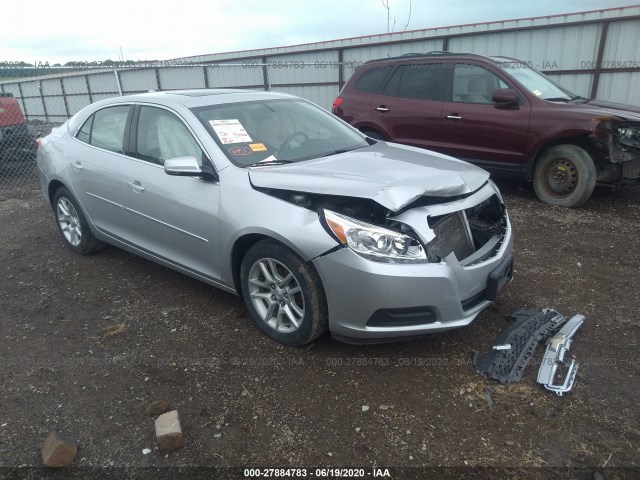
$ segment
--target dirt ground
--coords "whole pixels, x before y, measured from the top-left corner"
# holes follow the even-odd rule
[[[527,183],[499,181],[515,229],[515,281],[469,327],[412,342],[370,346],[346,345],[326,336],[305,348],[283,347],[263,336],[252,324],[239,298],[112,247],[91,256],[79,257],[65,247],[55,226],[52,212],[35,188],[0,194],[0,468],[0,476],[31,472],[41,464],[40,445],[51,430],[61,431],[77,441],[79,449],[72,471],[81,467],[336,467],[389,468],[393,478],[423,477],[425,471],[411,467],[464,467],[438,473],[463,473],[467,467],[511,468],[507,470],[486,470],[491,478],[533,478],[560,475],[567,470],[546,470],[533,467],[575,467],[573,478],[640,478],[639,342],[640,268],[640,187],[619,192],[598,192],[585,208],[570,210],[539,204]],[[521,306],[553,307],[567,316],[582,312],[587,319],[569,351],[581,362],[574,390],[560,398],[534,383],[543,348],[539,347],[520,384],[505,386],[479,376],[470,363],[473,350],[485,352],[508,322],[509,314]],[[156,449],[153,418],[145,410],[153,400],[167,400],[179,413],[185,438],[185,448],[164,456]]]

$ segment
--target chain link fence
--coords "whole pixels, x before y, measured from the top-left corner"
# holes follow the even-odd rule
[[[276,91],[297,95],[328,109],[343,83],[361,62],[350,63],[322,60],[312,62],[294,61],[262,61],[248,60],[235,63],[154,62],[150,65],[103,66],[99,68],[89,65],[44,69],[40,68],[26,68],[0,69],[0,198],[15,194],[15,190],[37,188],[38,184],[35,162],[36,154],[35,138],[46,135],[84,107],[94,102],[112,97],[145,92],[182,89],[233,88]]]

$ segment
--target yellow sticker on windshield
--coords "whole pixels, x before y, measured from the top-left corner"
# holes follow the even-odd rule
[[[254,152],[266,151],[267,150],[266,146],[262,143],[252,143],[254,144],[249,144],[250,149]]]
[[[532,94],[533,92],[536,96],[540,96],[542,93],[542,92],[536,89],[537,90],[533,90],[533,91]]]

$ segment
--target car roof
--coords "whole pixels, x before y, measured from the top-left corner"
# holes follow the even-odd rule
[[[289,99],[298,97],[282,93],[254,90],[232,89],[194,89],[190,90],[151,91],[143,93],[111,98],[99,103],[103,105],[113,103],[148,102],[168,106],[172,106],[181,105],[187,108],[191,108],[210,105],[242,102],[275,99]]]

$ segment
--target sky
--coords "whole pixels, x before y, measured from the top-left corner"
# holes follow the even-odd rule
[[[0,63],[22,61],[33,64],[51,64],[77,61],[120,60],[120,50],[124,60],[160,60],[197,55],[306,43],[387,32],[387,14],[381,0],[208,0],[181,0],[169,3],[141,0],[111,0],[107,2],[92,2],[85,0],[30,0],[26,3],[14,1],[3,3],[0,27]],[[388,0],[393,24],[395,17],[395,31],[409,30],[593,10],[638,4],[638,0],[410,0]]]

